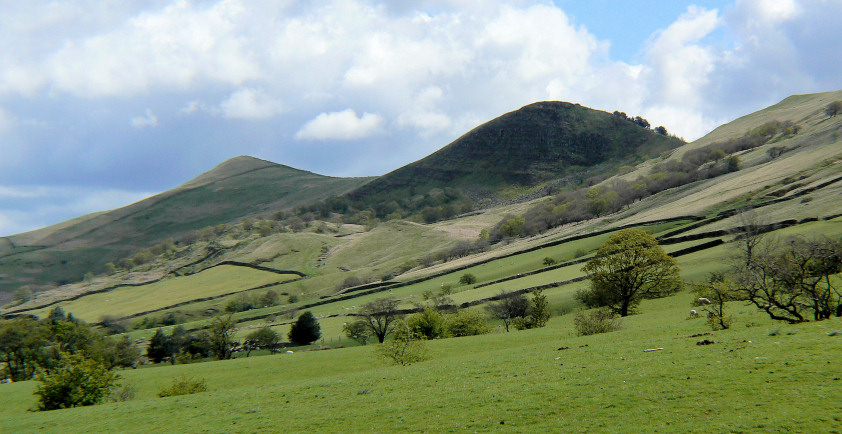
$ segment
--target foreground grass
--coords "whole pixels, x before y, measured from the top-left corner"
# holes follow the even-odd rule
[[[830,432],[842,428],[842,376],[837,363],[842,355],[842,336],[828,336],[828,332],[842,329],[842,319],[793,326],[774,323],[739,303],[731,306],[738,319],[733,329],[703,336],[717,343],[700,347],[694,334],[708,332],[703,319],[686,320],[691,294],[683,293],[671,298],[643,303],[643,313],[626,319],[622,331],[601,335],[575,338],[570,315],[553,318],[548,328],[429,342],[432,360],[403,367],[388,366],[374,358],[372,346],[277,355],[191,365],[164,366],[123,372],[125,379],[135,385],[138,394],[134,401],[43,413],[25,413],[35,403],[33,382],[0,385],[5,404],[0,412],[0,429],[5,432],[148,431],[152,430],[225,432],[286,431],[486,431],[500,429],[520,431],[755,431],[764,430]],[[155,398],[155,393],[174,378],[185,375],[207,378],[210,392],[170,398]],[[643,352],[654,347],[663,351]]]

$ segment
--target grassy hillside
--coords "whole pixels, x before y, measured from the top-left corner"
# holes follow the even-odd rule
[[[688,289],[668,298],[644,301],[638,314],[623,319],[621,331],[579,338],[573,327],[575,312],[582,308],[574,294],[589,284],[583,278],[582,264],[617,228],[635,224],[659,238],[668,253],[675,256],[685,282],[703,281],[710,272],[727,269],[740,242],[732,230],[742,224],[730,211],[749,206],[766,223],[790,222],[766,237],[842,237],[838,197],[842,189],[841,118],[827,119],[819,110],[842,93],[797,96],[717,130],[718,136],[687,145],[668,158],[734,137],[773,121],[792,121],[801,127],[796,135],[781,135],[756,148],[739,152],[740,170],[672,188],[634,202],[617,213],[558,227],[534,236],[501,241],[478,253],[456,258],[435,255],[467,241],[508,213],[523,213],[531,204],[509,205],[435,224],[393,221],[369,227],[317,221],[300,233],[277,233],[265,236],[238,229],[176,249],[135,270],[97,278],[8,311],[43,315],[56,304],[80,318],[95,320],[105,312],[125,319],[131,339],[147,340],[157,328],[143,318],[172,314],[193,332],[207,326],[210,317],[239,296],[259,297],[269,287],[284,295],[278,304],[235,313],[238,340],[257,328],[266,326],[285,336],[297,314],[307,309],[319,317],[323,339],[309,346],[292,348],[296,352],[177,366],[154,365],[120,372],[136,389],[135,400],[85,408],[35,413],[24,411],[34,405],[34,381],[0,385],[5,404],[0,410],[0,428],[4,431],[88,431],[94,419],[98,430],[253,431],[397,431],[492,430],[539,431],[787,431],[832,432],[842,428],[840,373],[833,361],[842,357],[842,318],[792,325],[777,322],[743,302],[729,302],[726,311],[736,319],[731,329],[713,332],[703,318],[689,318],[696,296]],[[361,346],[343,335],[342,327],[363,304],[387,296],[397,298],[402,309],[418,308],[426,294],[449,286],[453,306],[480,312],[500,290],[529,292],[542,287],[554,316],[546,328],[506,333],[499,321],[489,320],[495,331],[487,335],[428,341],[431,359],[408,366],[391,366],[374,356],[373,345]],[[207,378],[210,392],[172,398],[156,398],[156,393],[179,375]],[[140,282],[144,279],[161,279],[146,285],[85,294],[112,281]],[[227,176],[210,174],[190,186],[220,185]],[[279,270],[306,274],[306,278],[293,281]],[[474,284],[458,283],[466,272],[477,277]],[[345,287],[349,277],[370,285]],[[787,149],[773,158],[767,150],[776,146]],[[550,257],[561,264],[547,266],[543,259]],[[240,161],[225,170],[241,172]],[[653,164],[644,162],[636,170],[647,171]]]
[[[351,195],[357,198],[386,197],[399,192],[411,195],[427,193],[432,188],[456,188],[480,194],[494,194],[512,185],[531,186],[569,175],[585,178],[594,172],[588,168],[600,167],[602,171],[611,168],[600,166],[609,163],[615,165],[639,162],[681,145],[680,140],[658,134],[608,113],[565,102],[541,102],[532,104],[494,119],[472,130],[442,149],[423,159],[391,172],[355,190]]]
[[[238,157],[226,162],[180,187],[123,208],[78,219],[55,226],[6,238],[6,248],[0,251],[0,294],[5,294],[25,284],[41,285],[77,281],[88,271],[100,272],[104,264],[168,238],[175,238],[187,232],[209,226],[232,221],[245,216],[268,213],[339,195],[368,181],[368,178],[332,178],[249,157]]]

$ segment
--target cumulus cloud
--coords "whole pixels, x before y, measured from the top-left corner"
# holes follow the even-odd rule
[[[137,129],[154,128],[158,126],[158,117],[153,113],[151,109],[147,109],[144,114],[146,115],[133,117],[131,120],[131,126]]]
[[[340,112],[321,113],[314,119],[308,122],[296,133],[295,138],[302,140],[354,140],[368,137],[379,132],[384,120],[379,114],[365,113],[358,117],[355,111],[350,108]]]
[[[837,51],[842,38],[842,2],[817,0],[737,0],[720,10],[690,6],[672,22],[654,23],[652,37],[640,43],[640,57],[628,62],[610,58],[610,38],[618,35],[594,34],[564,10],[564,2],[525,0],[387,2],[363,0],[329,0],[322,2],[246,2],[242,0],[118,2],[105,9],[95,2],[35,0],[5,4],[0,19],[0,126],[6,159],[0,160],[0,183],[27,182],[35,184],[84,178],[80,183],[124,182],[119,186],[176,185],[185,181],[184,168],[168,169],[160,161],[195,164],[197,173],[237,154],[248,154],[331,175],[369,175],[384,172],[429,154],[470,129],[501,114],[538,100],[565,100],[600,109],[640,115],[688,139],[695,139],[719,124],[793,94],[838,89],[842,68]],[[161,170],[124,171],[113,180],[115,161]],[[330,160],[311,152],[314,145],[343,158]],[[109,133],[126,127],[127,118],[134,129],[120,136]],[[389,148],[389,158],[371,159],[369,153],[381,153]],[[155,144],[148,143],[148,128],[157,131]],[[351,152],[346,151],[348,140],[360,140]]]
[[[284,111],[283,104],[278,100],[273,99],[261,91],[251,88],[246,88],[238,90],[231,94],[229,98],[220,104],[220,109],[223,115],[228,118],[241,119],[263,119],[272,117]]]

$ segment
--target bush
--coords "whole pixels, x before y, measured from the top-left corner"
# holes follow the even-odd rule
[[[459,282],[461,284],[466,285],[470,285],[476,283],[477,279],[475,275],[468,273],[467,273],[460,277]]]
[[[426,339],[435,339],[448,337],[448,325],[444,316],[436,309],[428,306],[423,312],[417,313],[409,317],[406,322],[411,332],[414,336]]]
[[[587,312],[581,311],[577,313],[573,320],[576,331],[578,336],[583,336],[611,332],[621,328],[621,322],[611,310],[602,308]]]
[[[429,357],[426,345],[424,341],[416,337],[411,331],[406,323],[399,319],[395,327],[396,330],[394,339],[378,345],[375,351],[377,355],[392,362],[393,364],[406,365],[425,360]]]
[[[196,379],[192,378],[179,377],[181,378],[174,379],[172,384],[170,386],[159,391],[157,395],[159,397],[167,397],[192,394],[208,391],[205,378]]]
[[[38,409],[42,411],[100,404],[113,387],[118,385],[119,375],[110,371],[100,362],[85,358],[80,355],[68,355],[62,353],[57,366],[50,370],[49,373],[43,372],[37,378],[41,383],[34,393],[39,396]]]
[[[449,334],[454,337],[473,336],[487,333],[491,330],[483,315],[474,311],[461,310],[446,317],[446,323]]]
[[[112,390],[108,396],[108,400],[115,402],[124,402],[132,400],[135,398],[135,386],[131,383],[125,383],[120,389],[116,390]]]

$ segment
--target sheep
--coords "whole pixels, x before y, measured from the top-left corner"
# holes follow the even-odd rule
[[[690,316],[691,318],[695,318],[699,316],[698,312],[695,310],[691,310],[690,312]]]
[[[701,305],[705,305],[712,304],[712,302],[707,298],[702,297],[698,298],[698,303]]]

